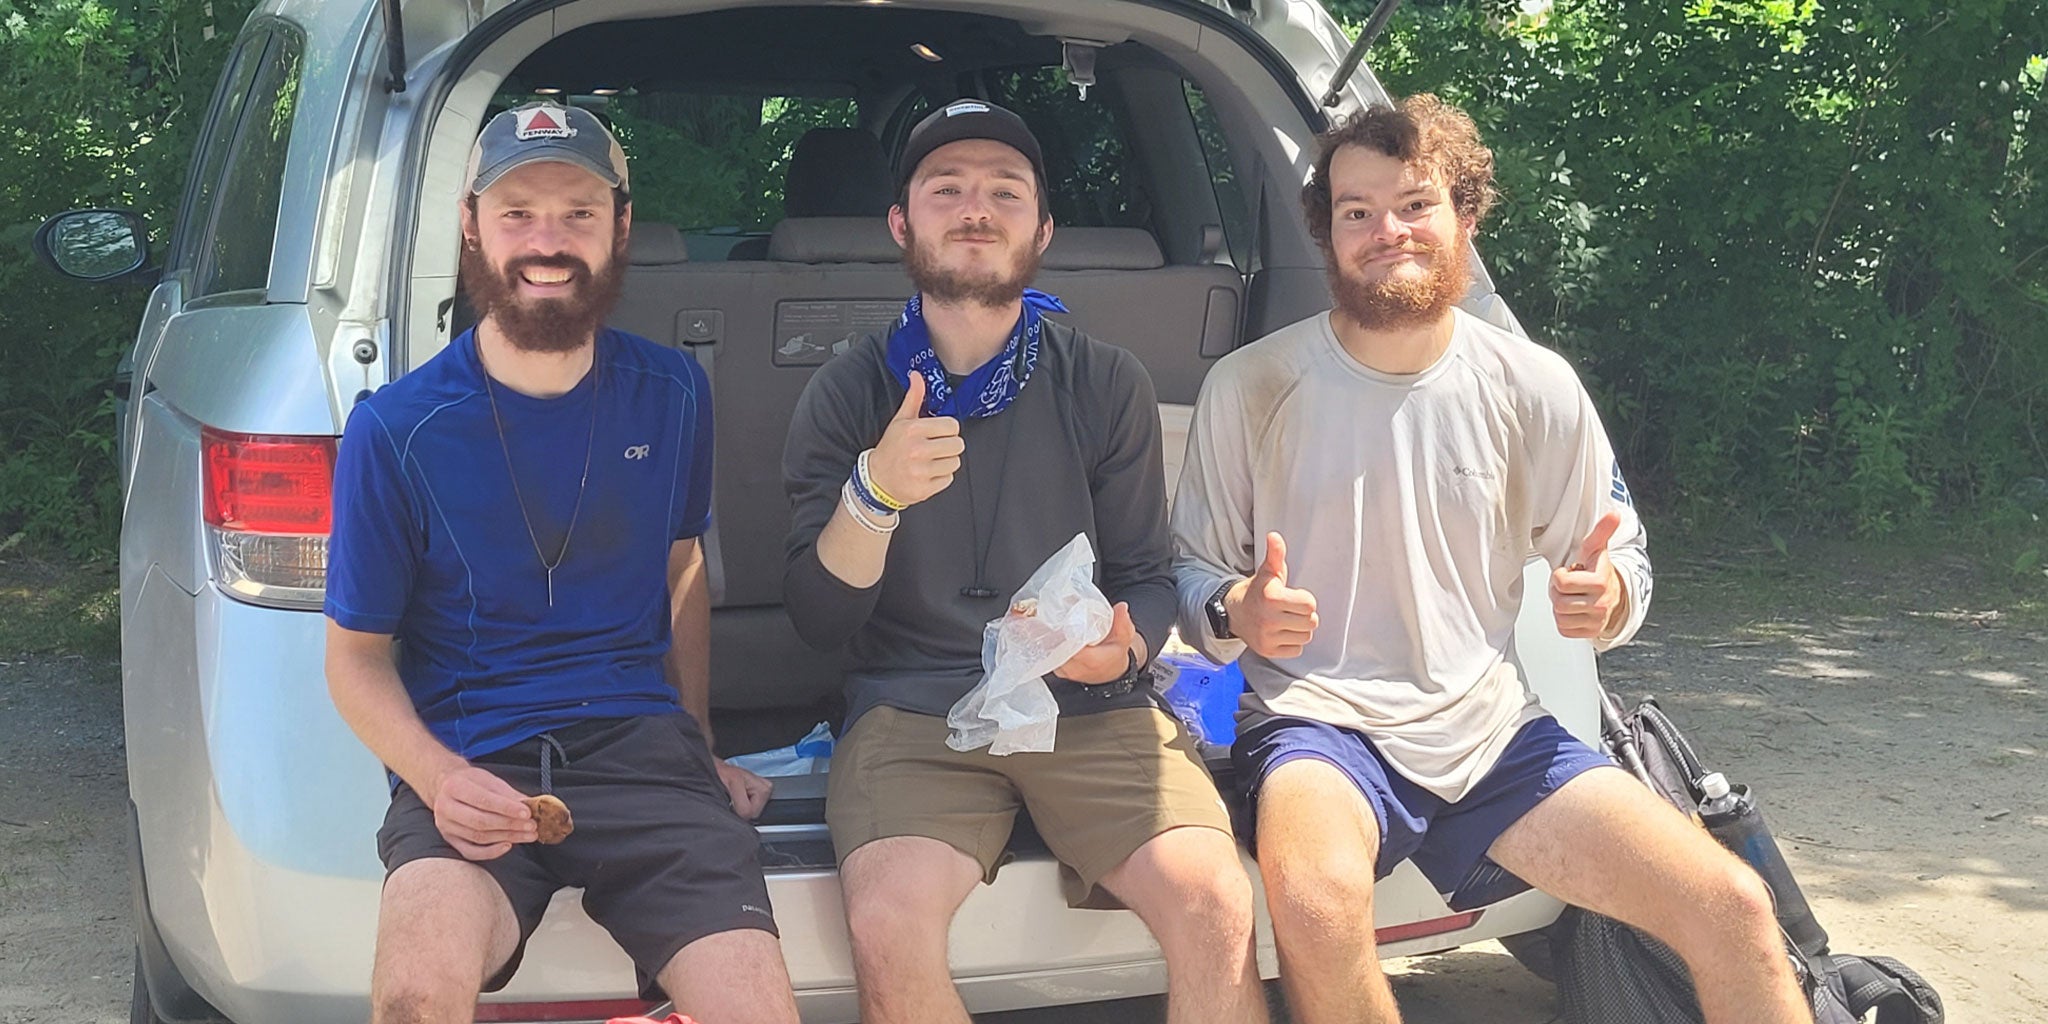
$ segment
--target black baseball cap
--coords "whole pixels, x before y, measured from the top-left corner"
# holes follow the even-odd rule
[[[911,130],[898,161],[897,182],[899,191],[908,184],[920,163],[935,150],[950,143],[970,139],[988,139],[1008,145],[1022,153],[1032,165],[1041,189],[1047,179],[1041,146],[1020,116],[1009,110],[983,100],[967,98],[953,101],[928,115]]]

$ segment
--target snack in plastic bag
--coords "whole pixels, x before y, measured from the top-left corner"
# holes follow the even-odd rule
[[[1047,560],[1014,595],[1005,614],[985,625],[982,661],[985,673],[982,681],[953,706],[948,716],[948,747],[964,752],[988,745],[992,754],[1052,751],[1059,709],[1042,677],[1065,663],[1084,647],[1102,640],[1110,630],[1114,610],[1093,581],[1094,552],[1084,532]]]

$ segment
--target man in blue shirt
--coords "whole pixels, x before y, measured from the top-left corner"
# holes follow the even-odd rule
[[[395,776],[392,804],[377,842],[386,867],[372,988],[374,1022],[471,1022],[477,994],[504,986],[555,891],[579,886],[586,909],[681,1010],[705,1024],[793,1024],[797,1017],[750,825],[768,797],[768,784],[710,754],[707,581],[698,539],[708,527],[712,439],[710,391],[702,369],[682,354],[601,325],[622,286],[631,203],[623,150],[597,118],[580,110],[536,103],[494,117],[473,147],[462,206],[462,281],[482,320],[431,360],[356,406],[339,447],[327,595],[329,688],[341,715]],[[550,817],[564,804],[574,825],[565,838]]]

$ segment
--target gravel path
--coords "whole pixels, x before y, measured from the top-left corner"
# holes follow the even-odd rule
[[[1672,572],[1644,636],[1602,663],[1608,685],[1629,696],[1654,692],[1714,764],[1756,788],[1809,896],[1840,950],[1893,954],[1923,972],[1941,989],[1953,1022],[2048,1020],[2048,798],[2041,783],[2048,778],[2048,635],[1996,610],[1971,606],[1968,575],[1945,583],[1949,599],[1914,590],[1925,578],[1847,563],[1809,572],[1798,607],[1760,609],[1717,575]],[[0,1024],[116,1024],[127,1019],[131,947],[124,844],[125,788],[116,666],[73,656],[0,656]],[[1558,1018],[1553,994],[1494,945],[1393,964],[1398,994],[1411,1024],[1533,1024]],[[1133,1000],[1079,1010],[991,1015],[988,1024],[1160,1020],[1157,1000]]]

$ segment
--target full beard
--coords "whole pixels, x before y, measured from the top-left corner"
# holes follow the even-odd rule
[[[1392,272],[1375,281],[1362,280],[1363,266],[1346,267],[1330,254],[1328,277],[1336,308],[1367,330],[1393,330],[1420,327],[1441,321],[1470,288],[1469,251],[1461,239],[1448,246],[1414,245],[1410,250],[1427,260],[1427,270],[1421,274]],[[1368,259],[1386,250],[1374,250],[1363,255]]]
[[[938,245],[924,246],[910,227],[905,224],[905,267],[907,275],[926,300],[944,305],[974,304],[989,308],[998,308],[1018,301],[1040,268],[1041,254],[1034,238],[1032,244],[1020,247],[1013,255],[1007,273],[999,268],[986,271],[962,271],[940,266]],[[946,237],[991,237],[987,234],[956,231],[947,233]],[[997,232],[994,236],[1000,241],[1004,238]]]
[[[479,249],[465,245],[461,253],[460,284],[479,319],[488,319],[516,349],[536,353],[555,353],[572,351],[590,340],[622,295],[626,264],[624,238],[619,239],[607,264],[595,271],[578,258],[567,256],[531,256],[513,260],[501,270],[493,266]],[[574,287],[567,296],[537,300],[522,299],[518,291],[520,272],[534,267],[569,271]]]

